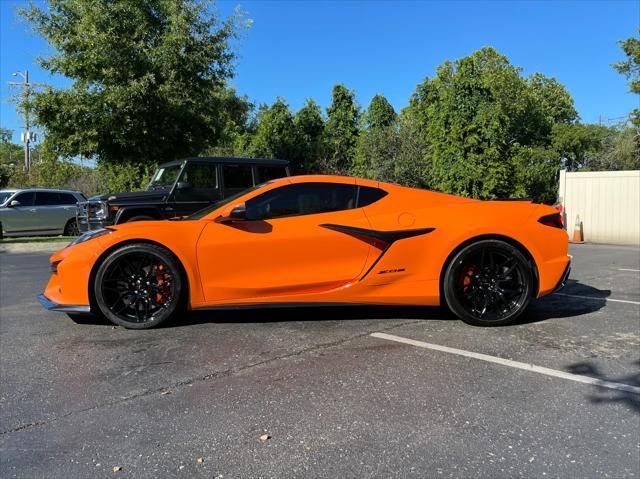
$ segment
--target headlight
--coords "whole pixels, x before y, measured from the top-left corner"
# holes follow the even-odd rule
[[[101,228],[89,231],[83,234],[70,243],[68,247],[75,245],[86,242],[87,241],[104,235],[113,232],[113,230],[106,228]]]
[[[106,219],[108,216],[108,209],[106,203],[102,202],[96,203],[91,205],[89,211],[93,214],[89,214],[97,219]]]

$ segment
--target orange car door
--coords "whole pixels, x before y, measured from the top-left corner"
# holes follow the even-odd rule
[[[207,303],[237,299],[264,299],[276,296],[287,296],[332,290],[358,278],[362,272],[371,246],[366,241],[320,225],[337,224],[368,229],[369,224],[361,208],[355,208],[355,184],[315,182],[290,184],[269,191],[248,201],[246,205],[247,220],[224,223],[211,222],[205,228],[198,243],[198,262]]]

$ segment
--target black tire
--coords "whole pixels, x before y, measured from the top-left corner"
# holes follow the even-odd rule
[[[508,243],[497,240],[484,240],[470,244],[457,253],[448,265],[444,276],[443,289],[446,304],[453,314],[468,324],[479,326],[500,326],[512,324],[527,307],[532,295],[533,283],[533,274],[530,264],[518,249]]]
[[[137,215],[139,216],[134,216],[126,220],[125,222],[147,221],[152,221],[157,219],[150,216],[142,215]]]
[[[146,329],[158,326],[170,318],[182,306],[184,280],[178,260],[166,249],[156,245],[138,243],[123,246],[109,254],[99,266],[94,279],[95,302],[103,316],[115,324],[131,329]]]
[[[77,221],[75,218],[71,218],[66,224],[64,230],[64,236],[78,236],[79,234],[79,230],[78,226]]]

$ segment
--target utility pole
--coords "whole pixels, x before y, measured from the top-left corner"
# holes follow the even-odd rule
[[[31,164],[31,160],[30,145],[31,141],[35,141],[36,137],[35,133],[30,131],[30,109],[29,100],[33,89],[37,87],[48,86],[44,83],[35,83],[29,81],[29,73],[27,69],[24,72],[20,71],[13,73],[12,76],[21,76],[24,80],[21,82],[6,82],[9,86],[22,88],[24,100],[23,105],[25,120],[25,130],[21,135],[21,139],[23,142],[25,147],[24,166],[26,171],[29,171]]]

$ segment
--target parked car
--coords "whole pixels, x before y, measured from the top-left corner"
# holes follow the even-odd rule
[[[550,206],[520,202],[481,201],[363,179],[319,175],[276,179],[219,201],[181,221],[169,222],[150,221],[119,225],[88,232],[50,258],[52,276],[40,300],[45,308],[74,314],[93,312],[127,328],[141,329],[157,326],[183,308],[207,310],[249,307],[354,304],[385,305],[446,306],[461,319],[473,325],[497,326],[513,323],[532,300],[549,294],[565,285],[570,269],[567,234],[562,228],[559,212]]]
[[[76,217],[77,203],[87,201],[81,192],[67,190],[31,188],[24,189],[0,190],[0,237],[7,236],[52,235],[62,234],[75,237],[78,233]]]
[[[134,221],[169,219],[188,215],[213,203],[268,180],[289,176],[288,161],[278,160],[239,158],[199,157],[174,161],[160,165],[145,191],[127,193],[109,194],[93,197],[78,206],[78,224],[81,232],[111,225]]]

